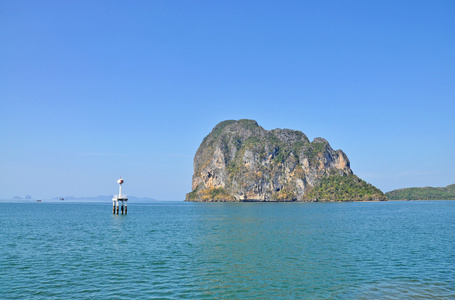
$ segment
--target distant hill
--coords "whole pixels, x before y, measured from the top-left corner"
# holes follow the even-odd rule
[[[33,198],[29,195],[27,195],[23,198],[19,196],[13,196],[12,199],[15,200],[23,200],[23,199],[27,200],[31,200]]]
[[[113,196],[114,195],[98,195],[100,196],[88,197],[72,197],[74,196],[58,197],[52,198],[52,200],[60,200],[62,197],[65,201],[74,202],[100,202],[111,201]],[[149,202],[158,201],[157,199],[146,197],[140,198],[142,197],[128,196],[128,201],[133,202],[142,203]]]
[[[385,193],[389,200],[455,200],[455,183],[446,187],[424,187],[420,188],[416,187],[400,189],[395,190]]]

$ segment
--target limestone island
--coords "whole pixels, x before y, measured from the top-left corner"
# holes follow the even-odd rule
[[[322,138],[315,138],[311,143],[304,133],[295,130],[285,129],[264,130],[256,121],[243,119],[238,121],[232,120],[223,121],[215,126],[209,135],[204,138],[194,157],[194,172],[192,180],[192,191],[186,195],[185,201],[208,202],[230,202],[253,201],[262,202],[279,201],[283,202],[298,201],[312,202],[321,201],[380,201],[387,200],[386,196],[377,188],[354,175],[350,167],[349,159],[342,150],[333,150],[327,141]]]

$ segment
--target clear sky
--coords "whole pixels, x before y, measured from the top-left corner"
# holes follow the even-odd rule
[[[217,123],[229,119],[255,119],[264,129],[287,128],[303,131],[309,138],[323,137],[336,149],[341,149],[347,154],[355,174],[386,192],[392,189],[415,186],[445,186],[455,182],[455,1],[384,1],[124,1],[4,1],[0,2],[0,198],[31,195],[35,198],[108,195],[117,192],[116,178],[125,177],[124,192],[135,196],[156,198],[160,200],[182,200],[191,187],[193,157],[201,141]]]

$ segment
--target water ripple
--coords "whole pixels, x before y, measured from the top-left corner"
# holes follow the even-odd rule
[[[127,216],[111,215],[109,204],[29,204],[1,203],[0,267],[0,299],[47,299],[51,298],[118,299],[142,298],[151,299],[338,299],[455,299],[455,202],[427,202],[276,204],[246,203],[235,204],[161,203],[140,206],[131,205]]]

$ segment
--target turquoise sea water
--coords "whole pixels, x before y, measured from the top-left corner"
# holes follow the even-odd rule
[[[112,215],[112,203],[0,203],[0,299],[128,299],[132,298],[155,299],[435,299],[455,299],[455,201],[410,201],[405,202],[346,203],[209,203],[159,202],[151,204],[128,203],[128,215]]]

